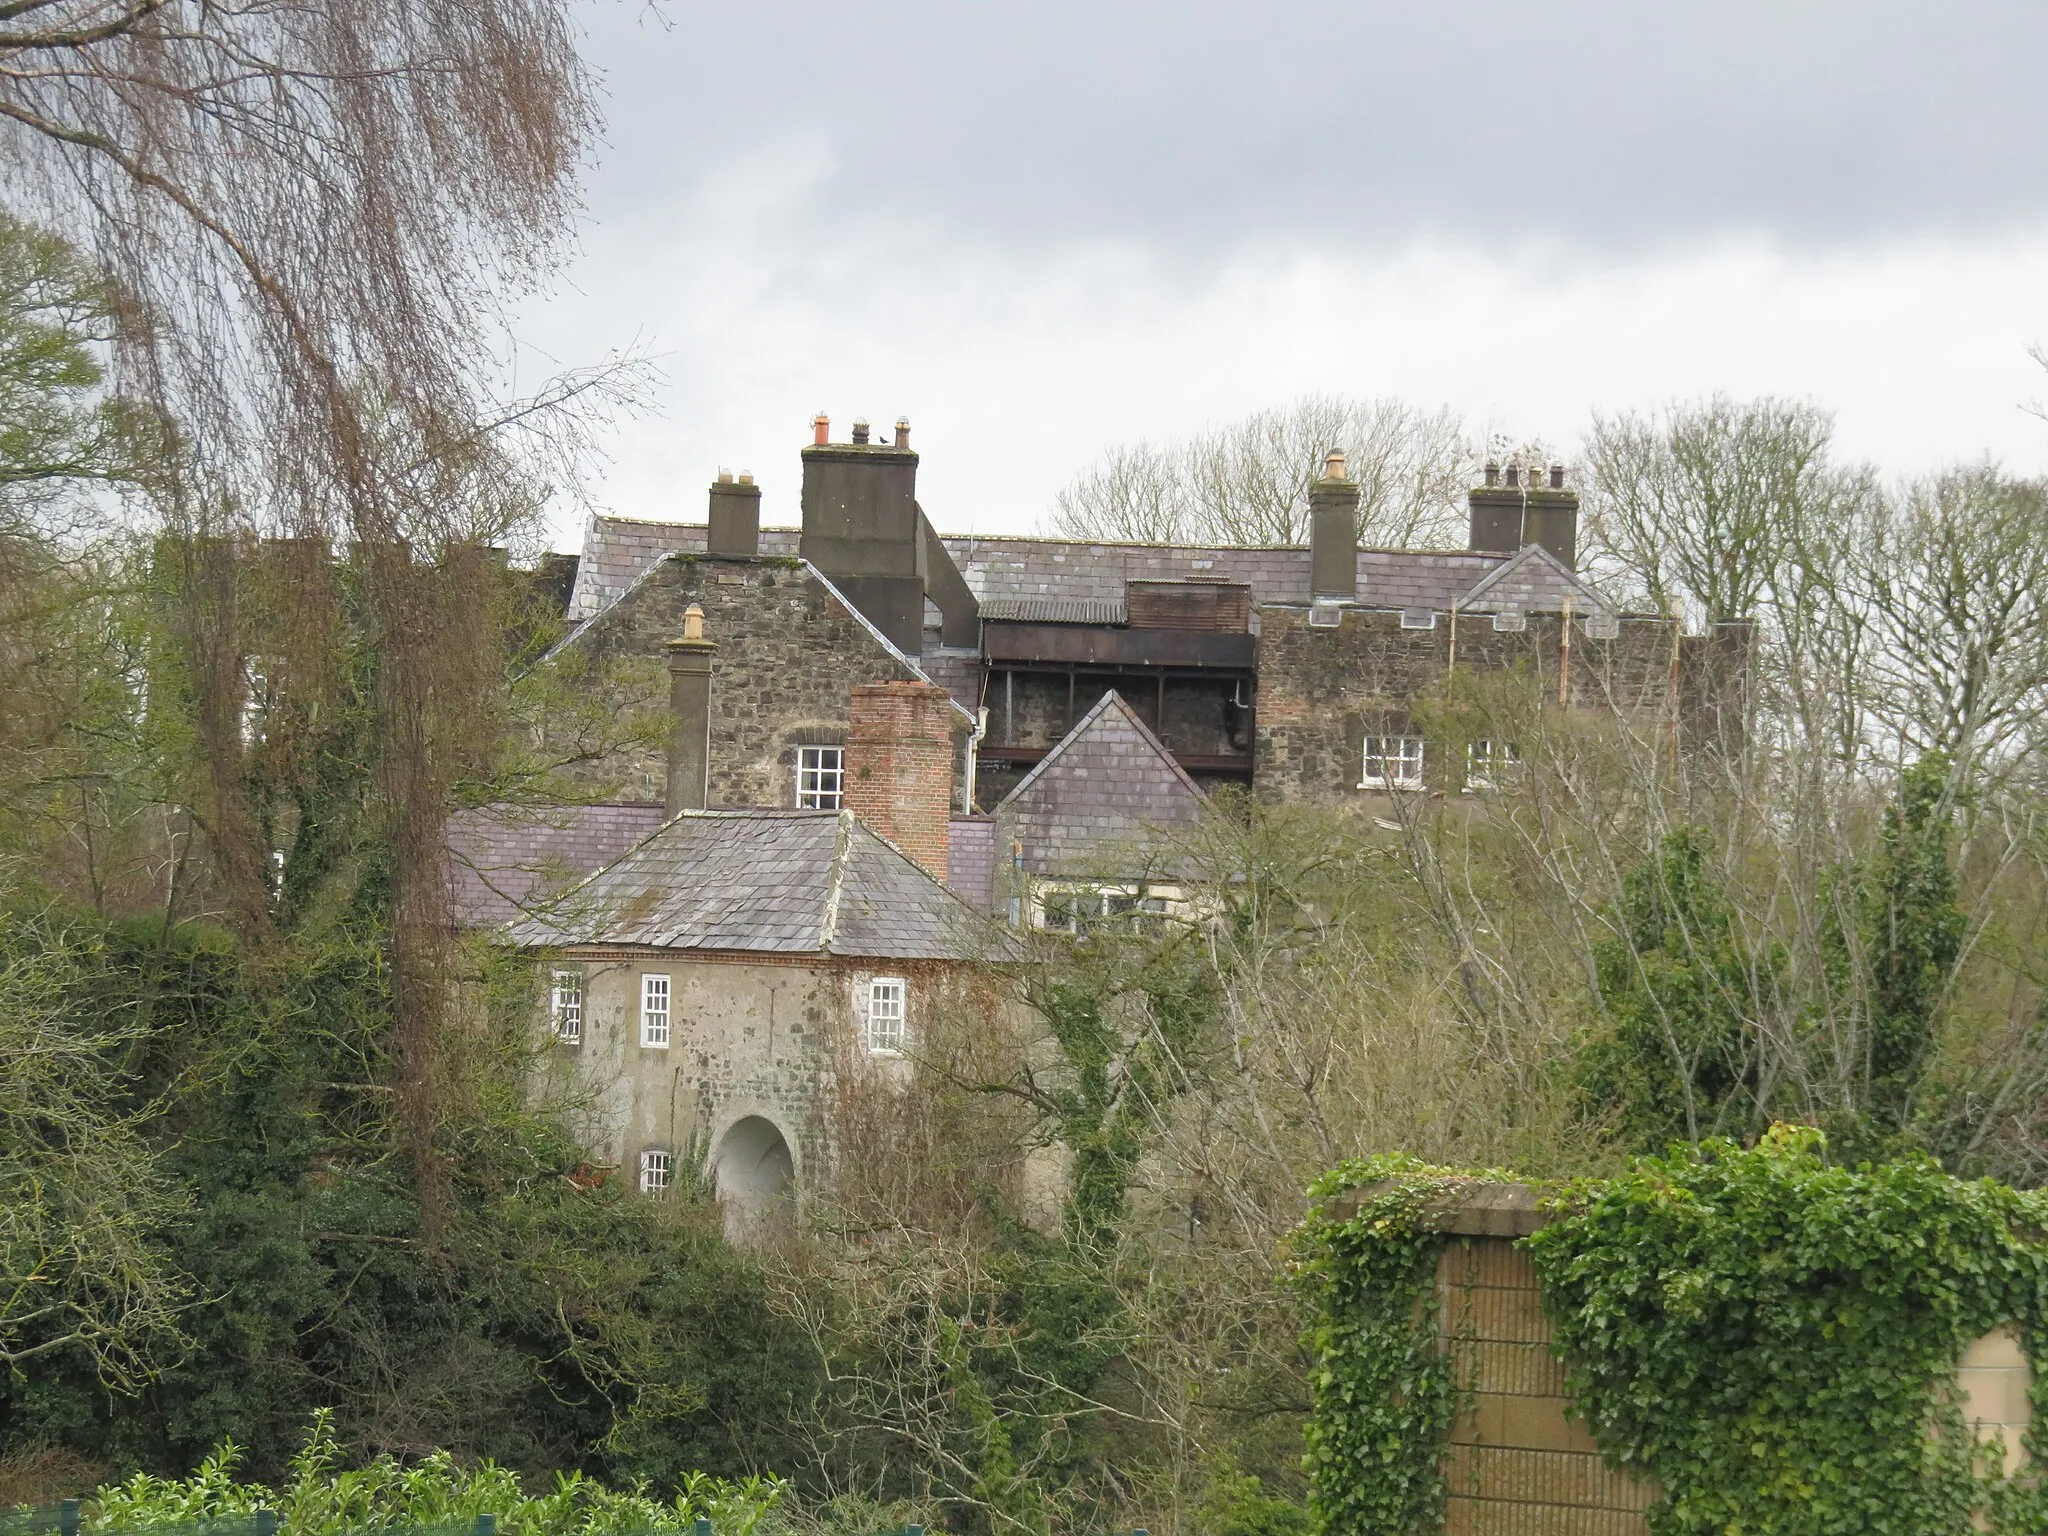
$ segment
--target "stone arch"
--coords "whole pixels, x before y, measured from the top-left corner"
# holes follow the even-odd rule
[[[765,1116],[750,1114],[733,1121],[717,1139],[710,1160],[711,1179],[728,1240],[737,1243],[767,1238],[788,1224],[794,1212],[796,1163],[791,1145],[778,1126]]]

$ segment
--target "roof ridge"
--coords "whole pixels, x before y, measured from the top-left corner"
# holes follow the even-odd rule
[[[840,911],[849,861],[849,855],[855,818],[852,812],[842,807],[836,815],[835,847],[820,930],[819,951],[828,954],[832,952],[837,935]]]

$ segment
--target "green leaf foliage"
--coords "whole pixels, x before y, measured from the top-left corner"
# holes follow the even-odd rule
[[[1748,1018],[1752,999],[1771,991],[1780,957],[1752,954],[1742,943],[1724,895],[1706,871],[1703,838],[1691,828],[1668,835],[1659,856],[1630,869],[1614,924],[1617,933],[1595,945],[1596,974],[1612,1031],[1588,1044],[1575,1067],[1578,1089],[1587,1106],[1623,1146],[1639,1152],[1659,1152],[1673,1142],[1741,1131],[1755,1111],[1756,1059]]]
[[[1509,1181],[1510,1175],[1433,1168],[1411,1157],[1396,1154],[1343,1164],[1310,1189],[1314,1212],[1301,1230],[1296,1272],[1314,1319],[1306,1338],[1316,1405],[1305,1435],[1311,1513],[1317,1530],[1333,1536],[1408,1536],[1441,1530],[1445,1508],[1444,1449],[1459,1401],[1452,1354],[1444,1348],[1433,1291],[1438,1258],[1447,1239],[1429,1218],[1449,1181]]]
[[[1978,1454],[1953,1391],[1956,1363],[1970,1342],[2004,1324],[2018,1323],[2038,1371],[2048,1299],[2048,1249],[2041,1243],[2048,1199],[1986,1181],[1962,1182],[1921,1158],[1852,1170],[1827,1164],[1819,1132],[1778,1126],[1752,1151],[1726,1142],[1639,1163],[1627,1177],[1577,1186],[1561,1201],[1562,1216],[1528,1240],[1577,1406],[1611,1463],[1661,1480],[1662,1496],[1648,1517],[1655,1536],[1780,1532],[1793,1536],[1929,1536],[1970,1531],[1974,1517],[2009,1532],[2048,1530],[2043,1493]]]
[[[701,1518],[710,1519],[720,1536],[749,1536],[772,1520],[784,1490],[775,1480],[750,1477],[734,1482],[696,1473],[669,1499],[654,1498],[642,1487],[619,1491],[577,1473],[558,1475],[544,1492],[530,1493],[513,1471],[488,1461],[464,1466],[441,1450],[407,1464],[387,1455],[352,1468],[325,1411],[314,1414],[310,1432],[275,1486],[236,1480],[241,1453],[231,1441],[216,1449],[187,1477],[161,1478],[142,1473],[98,1490],[85,1509],[87,1529],[110,1531],[199,1524],[271,1510],[289,1536],[327,1536],[408,1528],[469,1528],[479,1515],[490,1514],[507,1536],[679,1536]]]

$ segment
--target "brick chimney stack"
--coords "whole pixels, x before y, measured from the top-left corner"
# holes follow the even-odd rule
[[[940,882],[947,880],[953,781],[953,711],[947,690],[924,682],[896,681],[853,686],[845,763],[844,804],[872,829],[886,838]]]
[[[1357,600],[1357,517],[1361,494],[1359,485],[1347,476],[1345,456],[1340,450],[1327,455],[1324,476],[1311,484],[1309,495],[1311,524],[1311,597]]]
[[[665,813],[670,819],[685,809],[705,809],[708,797],[709,743],[712,661],[717,646],[703,636],[703,609],[693,602],[685,612],[684,636],[667,642],[668,664],[671,676],[671,706],[676,721],[668,752]]]

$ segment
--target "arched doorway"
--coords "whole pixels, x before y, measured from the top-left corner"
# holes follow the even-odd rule
[[[714,1191],[721,1207],[727,1240],[740,1244],[769,1236],[787,1223],[793,1206],[794,1160],[786,1139],[772,1122],[761,1116],[746,1116],[730,1126],[719,1140],[710,1162]]]

